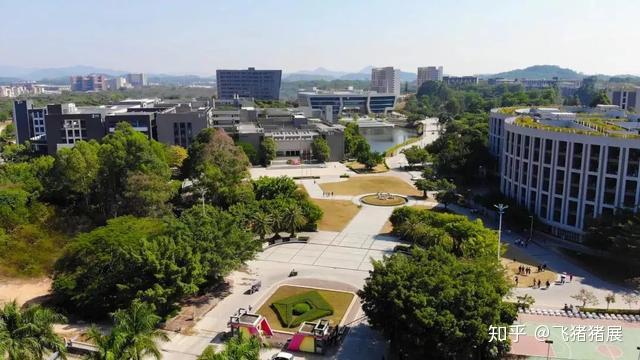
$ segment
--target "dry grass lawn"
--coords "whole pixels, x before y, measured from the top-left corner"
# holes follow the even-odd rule
[[[506,247],[507,249],[501,261],[507,270],[507,275],[512,284],[515,284],[514,276],[518,276],[518,287],[532,287],[534,279],[540,280],[543,287],[546,281],[552,283],[556,281],[558,277],[557,273],[548,268],[543,272],[537,273],[537,266],[542,264],[520,248],[516,246],[508,244]],[[531,274],[527,275],[517,275],[519,265],[520,266],[531,267]]]
[[[362,164],[356,161],[351,161],[353,162],[346,162],[345,165],[346,166],[350,169],[357,173],[383,173],[389,171],[389,170],[383,161],[383,163],[376,165],[373,169],[369,170],[367,170],[365,166]]]
[[[387,176],[359,176],[352,177],[346,181],[331,183],[323,183],[319,185],[325,192],[332,192],[336,195],[359,195],[369,193],[385,192],[394,193],[411,196],[421,196],[423,193],[404,181],[395,177]]]
[[[274,330],[292,332],[298,329],[289,329],[282,326],[275,312],[270,305],[274,302],[288,297],[294,295],[314,290],[318,292],[334,309],[334,314],[323,318],[329,320],[332,325],[338,325],[348,310],[354,296],[352,293],[327,290],[287,285],[282,285],[262,305],[257,312],[265,317]]]
[[[352,202],[347,200],[335,200],[313,199],[311,200],[323,210],[323,216],[318,223],[318,229],[325,231],[334,231],[338,232],[343,230],[346,226],[360,210],[360,208]]]

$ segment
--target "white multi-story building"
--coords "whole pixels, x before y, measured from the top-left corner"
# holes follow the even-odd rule
[[[640,200],[640,123],[623,118],[610,118],[598,113],[576,114],[561,112],[556,109],[510,109],[492,109],[490,128],[490,150],[500,157],[500,191],[535,214],[552,234],[571,240],[580,240],[585,226],[589,219],[613,212],[620,207],[637,211]]]
[[[419,89],[422,84],[427,81],[442,81],[443,77],[443,66],[434,67],[436,66],[429,66],[427,67],[418,67],[417,72],[417,88]]]
[[[399,96],[401,91],[400,74],[400,70],[392,67],[382,67],[380,68],[372,68],[371,79],[371,90],[379,93],[392,94]]]

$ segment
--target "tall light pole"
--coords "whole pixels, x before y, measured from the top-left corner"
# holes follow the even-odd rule
[[[529,216],[530,220],[530,226],[529,241],[533,240],[532,239],[533,233],[533,224],[534,218],[533,216]]]
[[[545,340],[545,342],[548,346],[547,356],[547,360],[551,359],[550,358],[550,350],[552,343],[553,345],[553,340],[547,340],[549,339]]]
[[[638,346],[637,349],[639,351],[638,360],[640,360],[640,346]]]
[[[497,256],[499,262],[500,260],[500,252],[501,238],[502,218],[503,215],[508,206],[501,203],[493,206],[498,210],[499,218],[498,239],[498,243]]]
[[[203,219],[205,216],[205,195],[207,191],[205,188],[202,188],[200,192],[201,192],[202,209],[202,213]]]

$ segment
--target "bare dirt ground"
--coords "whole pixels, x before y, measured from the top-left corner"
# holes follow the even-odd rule
[[[43,301],[49,294],[51,288],[52,280],[47,277],[32,279],[17,279],[13,278],[9,279],[0,277],[0,304],[6,303],[15,300],[20,305],[27,303],[38,303]]]

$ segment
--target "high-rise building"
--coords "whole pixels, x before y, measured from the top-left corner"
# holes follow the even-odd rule
[[[257,100],[278,100],[280,90],[282,70],[258,70],[251,67],[246,70],[216,70],[217,95],[219,99],[249,98],[253,98]]]
[[[101,75],[94,75],[80,76],[71,76],[70,81],[72,91],[100,91],[107,90],[107,80],[105,76]]]
[[[137,88],[141,88],[145,86],[147,86],[147,79],[146,74],[142,73],[134,73],[130,74],[126,74],[126,80],[132,87]]]
[[[429,66],[427,67],[418,67],[417,72],[417,88],[419,88],[424,82],[429,81],[442,81],[443,77],[443,66],[434,67],[436,66]]]
[[[371,90],[380,93],[393,94],[399,96],[401,91],[400,78],[400,70],[392,67],[382,67],[380,68],[372,68],[371,79]]]

